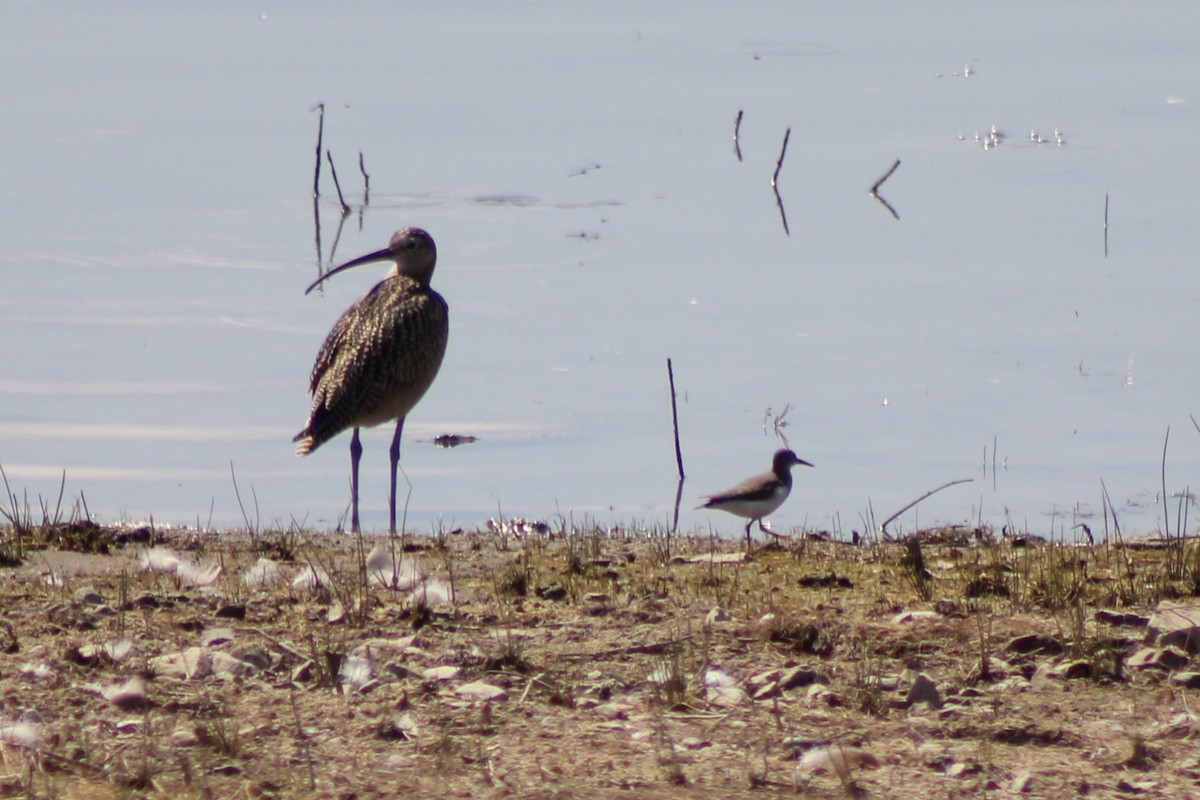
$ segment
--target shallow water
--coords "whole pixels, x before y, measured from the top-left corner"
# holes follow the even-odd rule
[[[118,2],[73,8],[10,3],[0,39],[10,110],[0,122],[5,237],[0,302],[0,463],[17,493],[54,498],[64,469],[67,492],[104,520],[240,524],[230,465],[252,519],[333,526],[347,505],[347,436],[300,460],[289,442],[307,414],[306,377],[326,330],[387,268],[365,267],[330,281],[324,293],[302,294],[321,264],[381,248],[394,228],[418,224],[433,233],[441,254],[434,284],[452,306],[451,344],[438,381],[408,420],[403,461],[410,482],[409,527],[479,523],[496,514],[668,522],[676,486],[665,359],[675,365],[686,480],[681,528],[741,533],[735,518],[690,510],[702,496],[765,468],[780,441],[764,420],[786,408],[786,442],[818,467],[798,472],[797,494],[772,517],[775,528],[863,529],[947,480],[974,478],[924,501],[895,525],[985,521],[1071,537],[1077,515],[1099,531],[1102,480],[1127,532],[1158,528],[1163,441],[1168,425],[1167,492],[1187,491],[1200,465],[1193,334],[1200,291],[1190,200],[1198,156],[1196,7],[1183,2],[1131,8],[1115,4],[920,5],[759,4],[752,14],[724,4],[455,4],[413,8],[219,4],[157,11]],[[385,527],[389,429],[364,435],[363,523]],[[318,102],[326,103],[325,136],[353,212],[342,224],[326,169],[315,227],[311,191]],[[785,233],[770,182],[787,128],[792,130],[778,185],[791,235]],[[473,445],[440,451],[429,440],[443,432],[479,436]],[[880,190],[899,218],[865,193],[897,158],[902,163]],[[976,141],[996,125],[1008,137],[993,150]],[[360,150],[372,182],[368,205],[356,162]],[[739,109],[741,162],[731,139]]]

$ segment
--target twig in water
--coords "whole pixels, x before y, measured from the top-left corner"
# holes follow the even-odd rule
[[[777,160],[776,167],[771,180],[772,187],[776,187],[778,179],[786,153],[787,148],[790,137],[790,126],[786,131],[783,141],[780,154]]]
[[[870,189],[869,193],[873,195],[877,195],[878,189],[895,171],[900,165],[900,159],[897,159],[887,172],[874,183]]]
[[[790,231],[783,202],[777,186],[778,177],[780,173],[790,137],[790,126],[786,131],[783,141],[780,154],[777,160],[776,167],[771,180],[771,184],[781,216],[781,221],[786,235],[790,236]]]
[[[889,170],[873,184],[869,191],[869,195],[875,199],[887,209],[895,219],[899,220],[898,213],[885,198],[878,194],[879,187],[893,174],[900,164],[900,160],[898,158]]]
[[[345,201],[341,190],[333,160],[330,151],[326,150],[326,156],[329,163],[332,178],[334,182],[342,212],[343,217],[347,216],[351,210]]]
[[[790,231],[783,202],[777,187],[773,185],[773,191],[777,202],[777,206],[780,212],[782,225],[786,235],[790,236]]]
[[[1170,426],[1168,425],[1165,433],[1161,462],[1161,488],[1163,504],[1164,522],[1164,529],[1163,534],[1166,539],[1170,539],[1168,499],[1165,477],[1167,448],[1169,440]]]
[[[319,205],[319,199],[314,193],[312,204],[314,227],[314,238],[317,261],[317,266],[318,276],[322,275],[322,244]]]
[[[973,478],[965,478],[951,481],[928,491],[896,512],[881,524],[880,531],[884,538],[890,540],[886,530],[887,526],[896,519],[907,511],[934,494],[949,487],[960,484],[969,482],[973,482]]]
[[[681,481],[685,478],[685,474],[681,452],[677,408],[676,392],[673,374],[673,367],[671,358],[667,357],[667,362],[668,374],[671,397],[671,404],[675,452],[679,479]]]
[[[1104,247],[1104,252],[1106,259],[1108,255],[1108,221],[1109,199],[1108,193],[1106,191],[1105,199],[1103,229]]]
[[[739,141],[740,127],[743,117],[743,110],[739,109],[735,121],[735,127],[733,136],[733,140],[735,148],[735,153],[739,162],[743,160]]]
[[[786,416],[790,412],[791,406],[789,402],[780,412],[776,413],[769,406],[765,411],[762,426],[765,435],[767,431],[767,423],[770,422],[772,431],[782,442],[785,447],[790,447],[786,436],[783,431],[789,424],[786,420]]]
[[[369,204],[369,175],[365,169],[363,153],[359,151],[359,156],[358,161],[360,172],[364,179],[364,206]]]
[[[325,107],[324,103],[318,103],[314,110],[318,111],[319,119],[318,136],[316,146],[316,159],[314,175],[313,196],[315,198],[319,197],[319,180],[321,168],[321,159],[323,135],[323,122]]]

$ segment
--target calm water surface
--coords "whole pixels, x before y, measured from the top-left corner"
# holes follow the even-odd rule
[[[843,3],[692,4],[456,3],[400,9],[387,4],[224,3],[151,9],[121,2],[71,5],[7,2],[0,44],[7,112],[0,120],[4,253],[0,258],[0,463],[17,493],[54,498],[64,469],[67,494],[102,519],[240,525],[230,466],[259,521],[334,526],[348,503],[347,436],[300,460],[289,442],[307,415],[306,374],[329,326],[387,267],[363,267],[304,297],[319,268],[381,247],[403,225],[427,227],[441,250],[434,285],[452,305],[451,345],[437,383],[408,420],[403,462],[411,483],[410,528],[479,523],[496,514],[667,522],[676,487],[665,359],[674,359],[685,464],[684,506],[765,467],[780,440],[766,419],[784,410],[786,442],[813,463],[773,525],[859,531],[947,480],[975,479],[937,494],[898,520],[903,530],[937,521],[1005,524],[1068,536],[1079,518],[1099,529],[1102,479],[1127,531],[1149,531],[1161,525],[1160,464],[1168,426],[1167,492],[1179,494],[1200,481],[1195,335],[1200,302],[1194,186],[1200,160],[1199,7],[1190,3],[847,4]],[[386,526],[388,428],[364,435],[363,506],[367,526]],[[315,224],[311,190],[318,101],[326,104],[325,135],[353,213],[342,222],[326,170]],[[736,519],[685,509],[679,527],[740,533]],[[787,128],[792,134],[778,184],[791,234],[785,233],[769,182]],[[446,432],[479,436],[474,445],[439,451],[430,439]],[[865,193],[897,158],[903,163],[880,190],[899,218]],[[360,151],[372,180],[368,205],[356,162]],[[980,143],[994,126],[1008,136],[994,149]],[[741,109],[740,162],[730,136]]]

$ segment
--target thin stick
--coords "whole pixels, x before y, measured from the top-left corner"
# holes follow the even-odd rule
[[[369,204],[369,175],[365,169],[363,153],[359,151],[359,156],[358,161],[360,172],[364,179],[364,205]]]
[[[1168,425],[1165,433],[1161,462],[1161,483],[1164,517],[1164,537],[1170,539],[1168,499],[1165,479],[1166,459],[1167,449],[1169,438],[1170,426]]]
[[[348,215],[351,209],[346,203],[341,190],[333,160],[330,151],[326,150],[326,155],[330,168],[332,177],[334,182],[343,216]]]
[[[314,175],[313,196],[315,198],[319,197],[319,182],[321,167],[321,159],[323,135],[324,103],[319,103],[315,109],[319,115],[319,119],[318,136],[316,146],[316,159]]]
[[[772,187],[776,187],[778,179],[786,153],[787,148],[790,135],[790,127],[786,130],[781,149],[781,150],[771,182]]]
[[[1108,222],[1109,200],[1109,196],[1106,191],[1105,198],[1103,230],[1104,238],[1104,250],[1106,259],[1108,255]]]
[[[307,764],[310,790],[315,792],[316,786],[315,774],[313,766],[308,737],[304,730],[296,700],[296,691],[290,692],[290,700],[297,727],[296,737],[300,745],[303,752],[305,761]]]
[[[966,478],[951,481],[928,491],[896,512],[880,525],[880,532],[888,539],[886,528],[892,522],[907,511],[934,494],[949,487],[960,484],[969,482],[973,482],[973,478]]]
[[[678,420],[676,392],[673,374],[673,367],[671,358],[667,357],[667,362],[668,374],[671,397],[671,404],[675,452],[677,465],[678,475],[681,482],[685,479],[685,474],[681,451]]]
[[[235,491],[235,495],[248,532],[252,539],[256,536],[256,528],[251,522],[240,495],[236,478],[233,460],[230,461],[231,478]]]
[[[773,180],[773,191],[777,202],[777,206],[780,212],[782,225],[786,235],[790,236],[790,231],[783,202],[777,186],[775,186]]]
[[[319,199],[314,193],[313,202],[314,238],[317,260],[317,267],[318,277],[322,274],[321,266],[322,264],[322,246],[320,216],[319,205]]]
[[[873,184],[869,192],[872,195],[876,195],[880,186],[893,174],[900,165],[900,159],[897,159],[888,171]]]
[[[899,215],[887,200],[878,194],[878,190],[882,183],[887,180],[900,165],[900,161],[898,158],[889,170],[873,184],[869,191],[869,195],[885,207],[895,220],[899,220]]]
[[[684,479],[680,478],[677,483],[677,490],[675,498],[671,530],[672,533],[677,532],[678,526],[679,514],[682,498]]]
[[[743,110],[739,109],[735,121],[735,127],[733,136],[733,140],[735,147],[735,153],[739,162],[743,160],[739,141],[740,127],[743,117]]]

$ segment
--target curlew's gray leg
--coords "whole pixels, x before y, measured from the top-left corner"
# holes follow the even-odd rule
[[[352,511],[351,520],[352,532],[359,533],[360,528],[358,502],[359,494],[359,463],[362,452],[362,448],[359,436],[359,429],[355,426],[350,443],[351,465],[351,477]]]
[[[751,527],[754,521],[755,520],[751,519],[747,523],[745,530],[747,544],[748,548],[751,546],[752,539],[751,538]]]
[[[389,533],[396,534],[396,499],[397,477],[400,453],[400,445],[404,421],[402,416],[397,423],[392,443],[389,451],[391,466],[391,480],[389,506]]]

